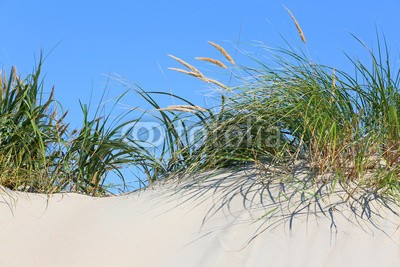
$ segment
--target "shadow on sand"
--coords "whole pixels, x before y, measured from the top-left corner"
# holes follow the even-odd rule
[[[250,216],[249,224],[257,224],[256,229],[248,239],[246,246],[266,231],[273,231],[277,228],[283,226],[289,235],[295,234],[294,230],[296,223],[302,223],[311,221],[328,220],[331,241],[336,239],[338,233],[343,223],[349,223],[372,235],[377,231],[382,232],[390,238],[393,233],[386,232],[388,223],[395,230],[400,229],[399,214],[400,210],[398,202],[394,199],[375,191],[360,187],[353,183],[346,185],[340,182],[327,182],[316,184],[308,168],[300,167],[290,173],[276,169],[269,171],[260,171],[253,168],[247,168],[235,171],[219,170],[198,175],[190,179],[178,179],[178,184],[175,189],[175,194],[181,194],[180,206],[190,201],[191,205],[200,205],[211,197],[213,202],[204,216],[202,227],[211,219],[221,212],[232,217],[238,216],[238,206],[242,212],[246,211]]]

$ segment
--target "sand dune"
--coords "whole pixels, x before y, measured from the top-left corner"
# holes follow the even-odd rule
[[[129,194],[115,197],[95,198],[72,193],[56,194],[49,197],[42,194],[2,191],[0,209],[0,266],[400,266],[400,221],[394,212],[400,212],[400,208],[392,204],[389,208],[372,194],[365,194],[361,204],[356,201],[334,205],[340,202],[341,193],[335,193],[323,200],[303,199],[300,194],[290,195],[291,189],[286,190],[289,201],[283,201],[284,197],[278,198],[279,184],[271,186],[269,190],[256,182],[250,173],[240,172],[233,174],[224,174],[200,185],[179,184],[173,181]],[[322,214],[320,207],[327,211]]]

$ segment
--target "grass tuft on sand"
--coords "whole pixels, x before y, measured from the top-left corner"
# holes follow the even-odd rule
[[[137,168],[147,180],[147,184],[170,177],[187,177],[192,174],[224,169],[236,169],[251,166],[257,171],[260,181],[266,184],[275,180],[288,183],[293,181],[295,171],[300,165],[305,167],[310,177],[302,191],[313,190],[322,184],[333,186],[339,184],[347,188],[349,197],[362,187],[387,198],[399,200],[400,184],[400,124],[399,120],[400,104],[399,86],[400,70],[393,62],[386,43],[378,37],[378,49],[374,52],[358,39],[359,43],[368,51],[370,62],[364,63],[359,60],[348,57],[355,70],[352,74],[317,63],[291,48],[271,50],[265,47],[265,51],[274,59],[270,62],[254,59],[258,67],[249,67],[238,65],[223,47],[213,42],[208,42],[221,53],[222,58],[199,57],[197,62],[212,65],[227,73],[233,86],[201,73],[198,68],[175,56],[168,55],[189,70],[172,67],[174,71],[199,79],[213,86],[220,100],[215,107],[200,107],[176,95],[164,92],[148,92],[135,85],[119,80],[150,104],[152,110],[144,113],[150,113],[164,130],[165,136],[161,146],[153,147],[132,138],[128,132],[141,122],[143,115],[130,120],[131,112],[122,113],[115,118],[108,114],[99,106],[91,118],[87,104],[81,104],[83,119],[80,129],[70,129],[61,106],[53,97],[54,90],[48,95],[43,92],[43,82],[40,78],[41,60],[33,74],[25,78],[19,77],[14,67],[8,76],[3,72],[0,83],[0,185],[15,190],[30,190],[47,193],[66,191],[79,192],[96,196],[105,195],[109,192],[106,177],[111,172],[116,173],[124,184],[127,179],[120,170],[128,166]],[[164,107],[160,107],[157,96],[170,96],[183,104]],[[305,38],[298,23],[290,12],[305,43]],[[284,171],[277,175],[270,175],[276,167]],[[124,94],[117,99],[117,104],[124,98]]]

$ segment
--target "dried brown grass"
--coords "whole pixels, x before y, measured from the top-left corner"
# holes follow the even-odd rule
[[[224,89],[227,89],[227,86],[217,80],[209,78],[203,75],[199,70],[188,63],[177,57],[170,55],[169,56],[188,68],[190,71],[178,68],[170,67],[168,69],[188,75],[192,76],[201,80],[207,83],[210,83],[218,86]],[[203,57],[197,57],[196,59],[209,62],[217,65],[223,68],[227,67],[221,62],[217,60],[211,58]]]
[[[208,41],[211,45],[219,51],[228,61],[232,63],[232,65],[235,65],[235,63],[231,56],[230,56],[224,48],[217,44],[213,42],[209,41]]]
[[[306,38],[302,29],[300,26],[300,25],[297,20],[293,14],[289,9],[285,7],[285,8],[291,17],[297,29],[303,43],[306,43]]]
[[[180,63],[189,69],[193,72],[198,74],[199,76],[203,76],[204,78],[204,76],[198,69],[194,67],[190,64],[179,58],[175,56],[169,54],[167,55]]]
[[[331,77],[332,81],[331,96],[331,102],[333,102],[335,97],[336,85],[336,76],[335,69],[332,69],[332,79]]]
[[[200,79],[208,83],[211,83],[216,85],[224,89],[228,89],[228,87],[222,83],[214,79],[206,78],[202,78],[204,79]]]
[[[206,77],[204,75],[200,73],[200,74],[196,72],[190,71],[185,70],[177,68],[169,67],[168,69],[178,72],[188,75],[201,79]]]
[[[225,64],[224,64],[220,61],[212,58],[204,57],[196,57],[197,60],[209,62],[220,67],[225,69],[227,68]]]
[[[172,111],[176,111],[189,112],[193,113],[197,111],[205,112],[207,110],[203,108],[198,106],[184,105],[172,105],[165,108],[161,108],[158,110]]]

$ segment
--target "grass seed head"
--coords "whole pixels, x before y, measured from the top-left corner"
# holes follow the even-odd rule
[[[225,64],[224,64],[220,61],[212,58],[204,57],[196,57],[197,61],[198,60],[209,62],[220,67],[225,69],[227,68]]]
[[[169,54],[167,55],[180,63],[189,69],[193,72],[197,73],[200,76],[204,76],[199,70],[183,60],[175,56]]]
[[[230,56],[224,48],[217,44],[213,42],[209,41],[209,43],[219,51],[220,51],[221,54],[224,55],[225,58],[233,64],[231,65],[235,65],[235,63],[231,56]]]
[[[304,34],[297,20],[290,10],[289,9],[285,7],[285,8],[291,17],[297,29],[303,43],[306,43],[306,39]]]
[[[197,73],[198,72],[189,71],[177,68],[169,67],[168,69],[178,72],[188,75],[198,78],[204,78],[204,75]]]
[[[207,110],[203,108],[198,106],[184,105],[170,105],[172,106],[167,106],[169,107],[159,109],[159,110],[172,111],[179,111],[195,113],[193,112],[198,111],[204,112]]]
[[[220,82],[214,79],[206,78],[202,78],[201,80],[205,81],[205,82],[214,84],[224,89],[228,89],[227,86]]]

